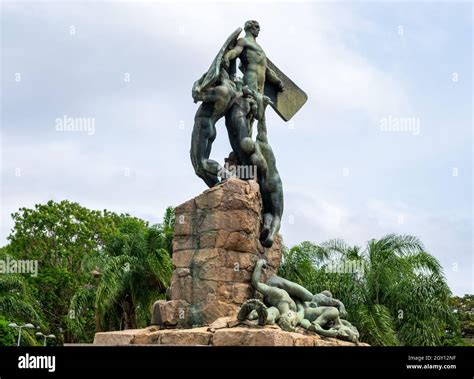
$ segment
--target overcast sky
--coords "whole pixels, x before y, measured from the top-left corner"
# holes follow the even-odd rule
[[[468,3],[381,3],[375,2],[307,3],[194,3],[186,4],[102,2],[2,3],[2,78],[1,207],[0,244],[4,244],[12,226],[10,214],[19,208],[53,200],[69,199],[89,208],[126,212],[154,223],[159,222],[167,205],[178,205],[207,189],[194,173],[189,157],[190,140],[196,106],[191,99],[191,86],[207,69],[228,35],[248,19],[257,19],[261,26],[259,41],[272,61],[308,94],[308,102],[288,124],[269,109],[267,119],[270,139],[284,185],[285,209],[281,232],[288,246],[307,240],[318,243],[335,237],[362,246],[370,239],[394,232],[420,236],[428,251],[440,259],[454,294],[473,293],[472,161],[473,157],[472,122],[472,5]],[[57,118],[91,118],[95,127],[89,131],[57,131]],[[222,162],[231,150],[222,120],[211,156]],[[412,121],[410,130],[396,131],[397,123]]]

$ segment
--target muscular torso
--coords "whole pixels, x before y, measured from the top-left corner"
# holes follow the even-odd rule
[[[202,93],[198,99],[204,101],[195,117],[207,117],[215,123],[225,114],[239,94],[235,85],[231,80],[224,80],[220,85],[212,88]]]
[[[275,287],[265,286],[266,290],[264,294],[265,302],[270,305],[278,308],[281,314],[286,313],[290,310],[296,311],[296,304],[286,291],[282,289]]]
[[[244,38],[244,48],[240,57],[245,72],[243,78],[244,84],[248,85],[252,89],[263,94],[263,90],[265,82],[265,76],[267,64],[267,59],[265,53],[259,44],[255,41]]]

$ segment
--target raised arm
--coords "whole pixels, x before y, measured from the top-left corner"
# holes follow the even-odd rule
[[[234,59],[240,56],[244,48],[244,39],[240,37],[237,42],[236,46],[225,53],[223,61],[224,67],[229,67],[229,62]]]
[[[260,282],[262,268],[266,267],[266,262],[263,258],[257,261],[257,262],[252,275],[252,279],[251,282],[253,287],[260,292],[265,295],[270,287],[265,284]]]

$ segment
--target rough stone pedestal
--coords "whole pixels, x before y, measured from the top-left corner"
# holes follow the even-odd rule
[[[240,322],[230,317],[225,317],[217,320],[209,326],[190,329],[160,329],[156,326],[151,326],[145,329],[140,329],[111,332],[95,333],[94,345],[112,346],[125,345],[151,345],[174,346],[178,345],[193,346],[302,346],[312,347],[345,346],[357,346],[353,343],[333,338],[322,337],[315,333],[298,327],[295,332],[285,332],[275,325],[267,325],[262,327],[251,321]],[[358,346],[370,346],[365,343],[359,343]]]
[[[157,301],[152,308],[152,326],[142,329],[95,333],[94,345],[158,345],[165,346],[176,345],[199,346],[354,346],[353,343],[331,338],[325,338],[299,327],[294,333],[284,331],[275,325],[258,326],[256,321],[237,321],[236,315],[240,306],[245,300],[257,297],[250,283],[251,277],[256,261],[264,257],[269,264],[263,281],[276,272],[280,262],[280,238],[276,238],[273,248],[263,249],[259,242],[261,200],[256,182],[230,179],[176,208],[176,222],[173,246],[173,262],[174,266],[169,301]]]
[[[234,316],[243,302],[256,296],[250,281],[256,261],[261,258],[265,258],[269,265],[263,280],[277,272],[281,257],[281,240],[279,235],[271,248],[263,248],[259,241],[261,222],[261,199],[258,184],[253,181],[244,181],[236,178],[232,178],[175,208],[176,220],[173,244],[173,263],[174,267],[169,294],[170,301],[157,301],[152,307],[152,324],[168,327],[188,328],[208,325],[221,317]]]

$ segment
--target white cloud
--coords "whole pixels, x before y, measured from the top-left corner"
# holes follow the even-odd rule
[[[358,204],[353,201],[349,201],[341,194],[333,192],[329,193],[319,190],[310,192],[305,189],[294,189],[286,192],[286,206],[282,229],[286,244],[291,246],[304,240],[308,240],[318,243],[335,238],[343,238],[348,244],[364,247],[369,239],[378,239],[385,235],[392,233],[415,235],[420,238],[428,252],[432,254],[440,261],[452,290],[456,294],[472,293],[474,289],[474,281],[472,266],[472,246],[470,240],[472,233],[472,220],[469,212],[455,216],[448,212],[426,211],[411,207],[399,201],[392,203],[378,199],[371,199],[365,203]]]
[[[154,221],[160,218],[165,206],[179,204],[204,190],[205,186],[194,174],[189,159],[190,136],[195,108],[190,95],[191,84],[204,72],[228,35],[248,19],[258,19],[262,27],[260,42],[271,59],[309,95],[309,101],[294,118],[295,129],[289,131],[273,113],[268,118],[272,125],[270,137],[284,182],[286,206],[282,234],[289,245],[308,239],[317,242],[338,237],[359,245],[390,232],[403,232],[419,235],[435,255],[442,258],[448,268],[455,260],[463,263],[461,269],[465,271],[472,253],[472,236],[464,231],[469,219],[462,215],[460,222],[447,218],[442,199],[430,203],[421,195],[416,205],[405,193],[396,203],[389,200],[390,194],[402,192],[407,185],[418,185],[416,193],[430,192],[440,173],[426,173],[424,163],[445,167],[458,166],[464,155],[451,155],[459,152],[459,141],[468,146],[469,119],[463,111],[451,116],[439,112],[439,99],[431,101],[434,92],[424,92],[422,86],[411,92],[416,76],[403,76],[394,68],[400,63],[373,59],[380,50],[396,58],[397,48],[386,38],[397,31],[395,20],[391,26],[351,4],[304,3],[290,4],[237,3],[223,4],[189,2],[185,4],[100,2],[67,4],[54,2],[42,5],[5,3],[3,11],[6,45],[11,47],[4,66],[15,73],[19,68],[27,74],[21,88],[7,82],[8,94],[2,101],[9,111],[5,116],[2,172],[2,241],[12,224],[9,212],[47,200],[67,198],[91,208],[124,211]],[[403,136],[371,134],[381,117],[389,115],[412,116],[422,98],[433,120],[422,119],[422,137],[416,140]],[[96,117],[96,134],[91,137],[54,133],[54,118],[64,115]],[[429,44],[432,21],[421,21],[418,29],[413,26],[419,15],[412,15],[409,33],[418,32],[405,40],[407,45],[414,40],[418,49],[436,50]],[[225,129],[221,122],[212,155],[220,160],[230,151]],[[473,280],[462,271],[456,275],[447,274],[453,289],[466,290]],[[352,180],[341,184],[336,178],[343,165],[350,167]],[[426,178],[426,188],[414,183],[410,175]],[[425,65],[439,68],[437,60],[428,54]],[[121,81],[123,73],[130,71],[132,80],[127,86]],[[435,27],[443,42],[449,39],[449,32]],[[22,166],[23,176],[17,179],[11,171]],[[70,25],[75,25],[77,33],[73,39],[68,34]],[[455,136],[446,138],[449,129],[442,122],[450,119],[449,133],[455,130]],[[35,25],[41,32],[27,30],[20,25]],[[455,215],[465,202],[450,210]],[[123,176],[125,168],[130,168],[130,177]],[[362,133],[354,140],[354,129]],[[304,171],[309,165],[316,174]],[[445,92],[449,100],[455,93]],[[293,214],[294,224],[287,222]],[[462,185],[463,176],[456,179]]]

